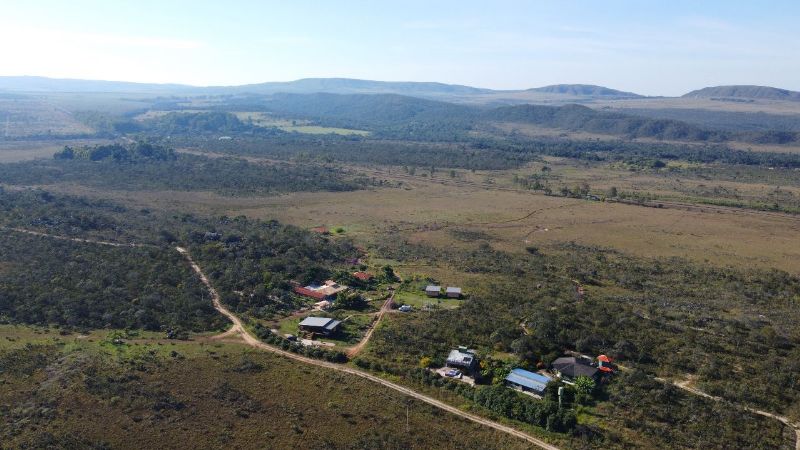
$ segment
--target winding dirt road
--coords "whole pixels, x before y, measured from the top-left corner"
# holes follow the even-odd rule
[[[194,271],[206,286],[211,294],[214,307],[233,323],[233,327],[226,334],[238,334],[246,344],[256,348],[274,353],[303,363],[350,374],[372,381],[443,410],[477,423],[484,425],[527,441],[532,444],[547,450],[558,450],[558,448],[526,433],[505,425],[462,411],[455,407],[417,392],[411,389],[351,367],[309,358],[270,346],[262,342],[248,332],[238,317],[222,305],[219,295],[197,263],[192,258],[188,251],[182,247],[175,247],[185,257]]]

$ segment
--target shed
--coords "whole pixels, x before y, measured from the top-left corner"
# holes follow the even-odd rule
[[[514,368],[509,374],[505,380],[507,386],[526,392],[532,392],[539,395],[542,395],[546,389],[547,385],[552,379],[544,375],[532,372],[519,368]]]
[[[342,321],[321,317],[307,317],[299,323],[299,329],[302,330],[326,336],[334,334],[337,330]]]
[[[429,285],[425,288],[425,292],[428,297],[437,297],[440,295],[441,291],[441,286],[435,285]]]
[[[447,287],[445,293],[447,297],[452,298],[460,298],[462,294],[462,291],[460,287]]]

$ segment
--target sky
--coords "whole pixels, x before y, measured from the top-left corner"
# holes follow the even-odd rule
[[[233,85],[316,77],[342,77],[394,81],[433,81],[499,89],[522,89],[560,83],[596,84],[647,95],[679,95],[708,85],[755,84],[800,90],[800,1],[564,1],[413,1],[306,1],[58,0],[0,0],[0,75],[21,75],[201,85]]]

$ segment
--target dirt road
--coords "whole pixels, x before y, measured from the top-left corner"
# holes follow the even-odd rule
[[[211,294],[214,307],[222,314],[226,316],[233,324],[233,332],[229,331],[226,333],[236,333],[250,346],[274,353],[307,364],[338,371],[364,378],[461,417],[474,422],[484,425],[527,441],[541,448],[549,450],[558,450],[558,448],[526,433],[505,425],[462,411],[455,407],[417,392],[411,389],[386,380],[366,372],[347,366],[309,358],[276,348],[263,343],[247,331],[239,318],[222,305],[219,295],[202,270],[191,257],[187,250],[181,247],[176,247],[177,251],[184,255],[192,268],[209,290]]]
[[[743,405],[737,405],[746,411],[776,420],[793,429],[796,435],[795,446],[795,450],[800,450],[800,424],[792,422],[789,418],[776,414]],[[657,377],[655,377],[656,380],[665,383],[669,383],[679,388],[696,395],[716,401],[723,401],[723,398],[709,394],[695,387],[691,386],[691,380],[679,381],[672,381]]]
[[[389,298],[384,303],[378,313],[377,317],[361,341],[357,344],[349,349],[346,354],[350,358],[354,357],[363,350],[386,312],[390,310],[393,303],[394,295],[394,291]]]
[[[0,227],[0,230],[12,231],[40,237],[46,237],[61,240],[83,243],[88,243],[95,244],[118,247],[155,247],[155,246],[147,244],[127,243],[129,244],[106,241],[88,239],[64,236],[56,235],[13,227]]]

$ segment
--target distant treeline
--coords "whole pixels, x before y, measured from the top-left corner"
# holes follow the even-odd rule
[[[498,170],[518,167],[545,156],[552,156],[594,161],[623,161],[634,159],[682,160],[701,163],[715,163],[794,168],[800,166],[800,155],[791,153],[757,152],[733,149],[723,144],[692,144],[583,140],[543,137],[539,138],[511,137],[505,139],[478,137],[462,142],[431,142],[383,140],[354,136],[309,136],[288,134],[279,136],[256,138],[245,138],[228,141],[198,138],[188,138],[175,141],[180,144],[233,155],[248,155],[279,159],[306,158],[327,161],[420,167],[457,168],[483,170]]]
[[[372,184],[373,180],[353,177],[348,178],[339,170],[319,164],[260,164],[234,158],[210,158],[202,156],[175,153],[172,149],[147,143],[136,143],[128,146],[117,144],[77,148],[68,147],[55,154],[52,161],[40,160],[0,165],[0,177],[5,183],[17,185],[46,185],[60,183],[70,183],[121,190],[211,190],[226,194],[265,194],[281,192],[312,191],[344,191],[360,189]]]

